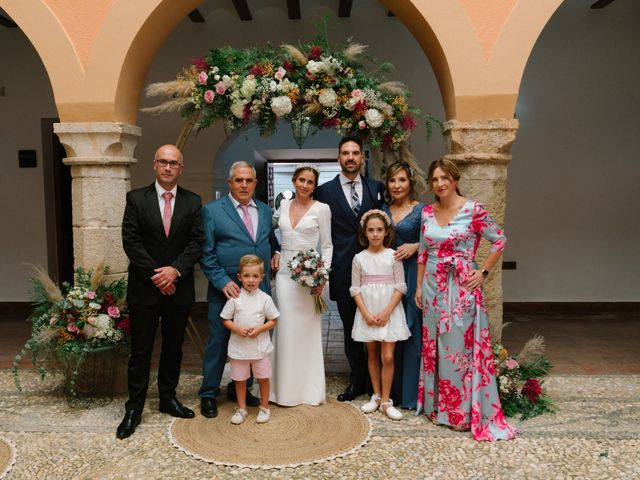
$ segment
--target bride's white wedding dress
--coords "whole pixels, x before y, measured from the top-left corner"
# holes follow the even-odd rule
[[[315,313],[315,304],[309,288],[303,287],[293,281],[287,263],[298,252],[317,248],[329,267],[333,251],[331,240],[331,214],[328,205],[315,201],[295,227],[292,227],[289,212],[291,200],[283,200],[280,206],[278,224],[281,234],[281,251],[280,268],[276,276],[275,297],[280,314],[273,336],[274,351],[271,355],[273,370],[271,385],[270,401],[279,405],[292,406],[303,404],[318,405],[326,402],[326,394],[322,339],[322,317]]]

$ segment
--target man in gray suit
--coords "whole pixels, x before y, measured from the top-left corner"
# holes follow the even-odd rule
[[[220,392],[220,384],[226,360],[230,331],[223,326],[220,314],[227,299],[239,297],[240,289],[237,277],[239,259],[244,255],[255,254],[265,262],[265,276],[260,286],[263,291],[270,293],[269,279],[270,277],[269,266],[272,255],[278,255],[279,246],[271,227],[272,212],[269,206],[253,197],[257,182],[255,169],[250,163],[239,161],[231,166],[228,179],[229,195],[205,205],[202,210],[205,238],[202,256],[200,262],[202,270],[209,282],[208,293],[208,319],[210,332],[205,349],[202,385],[199,392],[201,399],[201,412],[204,417],[212,418],[218,415],[216,399]],[[247,395],[247,405],[257,406],[260,400],[252,395]],[[226,390],[231,400],[236,393],[231,383]]]

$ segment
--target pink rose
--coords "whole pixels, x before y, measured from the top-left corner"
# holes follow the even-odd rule
[[[113,318],[118,318],[120,314],[118,307],[114,306],[110,306],[107,311],[108,315]]]
[[[198,75],[198,81],[200,85],[204,85],[206,84],[208,79],[208,75],[204,71],[200,71]]]
[[[215,97],[215,92],[211,90],[206,90],[204,94],[204,99],[206,103],[211,104],[213,101]]]
[[[216,92],[219,95],[224,95],[224,94],[226,91],[226,86],[224,82],[223,81],[219,81],[215,86]]]
[[[508,369],[513,370],[519,367],[518,361],[512,358],[509,358],[505,363],[505,365]]]
[[[361,131],[362,130],[366,128],[366,122],[364,120],[361,120],[360,122],[359,120],[358,127]]]
[[[95,325],[97,320],[96,317],[90,317],[87,319],[87,323],[92,326]]]
[[[362,91],[359,89],[355,89],[351,92],[351,96],[354,98],[357,98],[362,96]]]
[[[92,291],[88,291],[90,292],[86,292],[85,297],[88,299],[95,299],[96,295],[96,293]]]
[[[281,67],[279,67],[274,76],[276,79],[281,80],[283,79],[287,72],[287,71],[285,68]]]
[[[67,330],[72,333],[76,333],[79,331],[75,323],[71,323],[67,325]]]

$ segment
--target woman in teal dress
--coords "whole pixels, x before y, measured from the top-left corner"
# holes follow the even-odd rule
[[[394,377],[392,389],[392,397],[396,403],[404,408],[415,409],[417,404],[417,398],[422,342],[422,313],[413,300],[415,295],[417,268],[417,253],[419,246],[420,221],[423,205],[417,201],[416,182],[416,173],[410,165],[404,162],[396,162],[388,167],[385,182],[386,190],[385,194],[387,202],[382,208],[392,220],[396,233],[395,258],[403,262],[407,293],[402,299],[406,315],[407,324],[411,332],[409,339],[396,343]]]
[[[457,430],[470,430],[474,439],[489,441],[514,438],[517,431],[506,422],[497,390],[494,361],[486,308],[482,288],[484,281],[498,261],[506,243],[506,238],[502,230],[488,214],[482,205],[461,195],[458,189],[460,173],[456,165],[445,158],[431,163],[428,175],[429,186],[435,195],[436,202],[425,207],[422,214],[415,301],[423,309],[423,349],[418,396],[418,409],[428,415],[434,423],[449,426]],[[491,243],[490,251],[480,267],[476,262],[475,257],[481,237]]]

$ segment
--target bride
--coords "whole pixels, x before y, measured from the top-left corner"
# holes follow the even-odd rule
[[[283,406],[293,406],[301,404],[319,405],[326,401],[324,364],[322,342],[322,316],[315,313],[314,295],[322,295],[324,284],[312,290],[301,286],[293,280],[287,262],[300,251],[318,249],[329,268],[334,250],[331,241],[331,214],[328,205],[314,200],[312,194],[318,183],[319,171],[309,163],[296,167],[292,179],[296,197],[291,200],[283,199],[278,212],[278,227],[281,233],[281,256],[276,255],[272,261],[272,268],[279,269],[276,278],[275,297],[280,314],[273,337],[274,349],[271,359],[273,367],[270,401]]]

